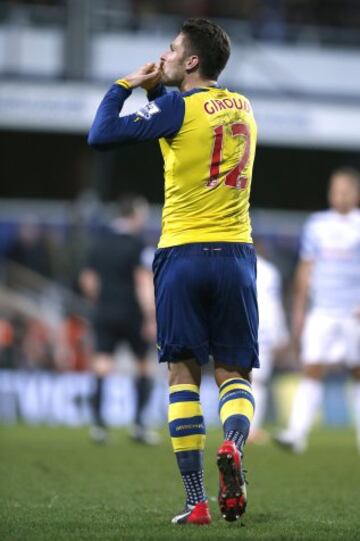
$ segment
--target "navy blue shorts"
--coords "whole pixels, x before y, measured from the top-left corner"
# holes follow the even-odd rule
[[[157,250],[153,264],[158,336],[159,362],[173,362],[195,358],[200,365],[207,363],[211,354],[216,362],[248,369],[259,367],[258,350],[258,312],[256,288],[256,253],[252,244],[240,243],[195,243]]]

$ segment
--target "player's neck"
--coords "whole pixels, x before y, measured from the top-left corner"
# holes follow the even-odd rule
[[[186,92],[191,90],[195,88],[213,86],[217,84],[217,80],[212,80],[200,77],[197,73],[193,73],[195,74],[190,74],[184,78],[184,79],[180,87],[180,91],[182,92]]]

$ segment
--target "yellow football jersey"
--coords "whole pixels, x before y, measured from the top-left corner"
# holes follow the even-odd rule
[[[217,87],[209,87],[182,94],[185,105],[183,124],[174,137],[159,139],[164,162],[165,190],[165,201],[162,218],[162,232],[159,244],[160,248],[195,242],[252,242],[249,212],[249,200],[256,145],[257,129],[252,109],[248,99],[237,93]]]
[[[256,144],[257,130],[251,106],[247,98],[239,94],[216,86],[203,88],[196,88],[186,93],[168,92],[160,85],[149,93],[149,104],[133,114],[119,117],[119,113],[131,91],[126,81],[120,80],[105,95],[99,107],[88,137],[89,144],[99,149],[107,149],[121,144],[159,139],[164,162],[165,190],[165,201],[162,220],[162,232],[159,244],[160,248],[199,242],[252,242],[249,212],[249,200]]]

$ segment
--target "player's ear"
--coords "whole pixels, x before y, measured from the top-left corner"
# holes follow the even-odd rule
[[[187,57],[185,65],[185,69],[189,72],[192,72],[198,69],[199,67],[199,57],[196,55],[192,55]]]

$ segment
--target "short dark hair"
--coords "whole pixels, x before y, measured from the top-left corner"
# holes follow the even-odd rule
[[[190,18],[184,22],[181,28],[181,33],[185,35],[188,51],[199,56],[199,70],[201,75],[210,79],[217,79],[224,68],[230,55],[231,43],[228,34],[218,25],[204,18]]]
[[[330,178],[330,182],[332,182],[334,178],[340,176],[344,176],[348,177],[359,190],[360,192],[360,172],[356,169],[352,167],[348,166],[344,166],[337,169],[332,172]]]

